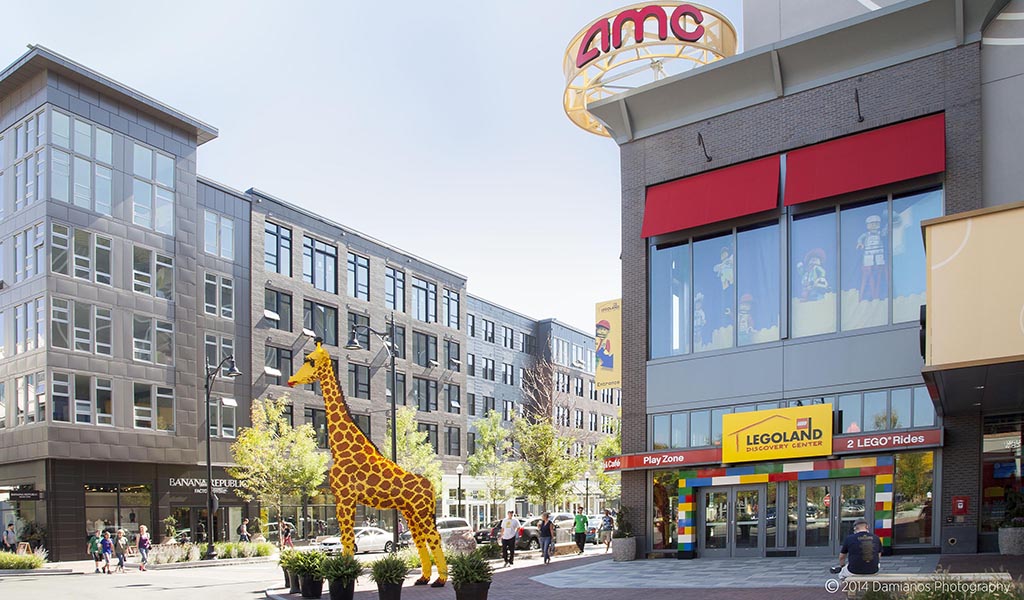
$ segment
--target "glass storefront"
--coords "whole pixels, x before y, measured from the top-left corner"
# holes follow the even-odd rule
[[[981,533],[996,533],[1005,516],[1007,494],[1012,490],[1020,490],[1022,485],[1021,459],[1022,435],[1024,415],[1011,415],[998,417],[989,417],[984,420],[982,470],[982,486],[980,520]]]
[[[895,455],[893,534],[895,544],[900,546],[913,545],[933,545],[933,515],[934,451],[902,453]]]
[[[87,484],[85,486],[85,515],[84,532],[86,536],[90,536],[97,530],[109,532],[113,535],[119,529],[124,529],[130,541],[134,542],[139,530],[139,524],[148,525],[151,531],[155,532],[161,530],[151,520],[152,494],[150,484]]]
[[[676,510],[678,503],[678,492],[679,488],[678,471],[659,471],[654,473],[654,479],[652,503],[653,511],[653,549],[658,550],[674,550],[677,546],[677,538],[678,530]]]

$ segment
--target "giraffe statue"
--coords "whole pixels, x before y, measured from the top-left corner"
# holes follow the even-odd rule
[[[322,346],[322,339],[316,338],[316,349],[308,355],[300,368],[288,381],[289,387],[320,381],[325,405],[329,444],[333,459],[328,482],[335,497],[340,539],[346,554],[354,554],[354,524],[356,503],[379,509],[398,509],[405,518],[421,560],[422,575],[414,585],[427,585],[431,572],[431,552],[437,568],[437,578],[430,586],[443,588],[447,579],[447,567],[435,521],[435,498],[432,483],[425,477],[405,470],[383,455],[355,424],[334,373],[330,356]]]

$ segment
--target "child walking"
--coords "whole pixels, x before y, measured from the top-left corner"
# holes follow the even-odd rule
[[[126,555],[128,544],[128,540],[123,529],[119,529],[117,532],[117,537],[114,543],[114,548],[118,561],[117,568],[117,572],[124,573],[125,571]]]
[[[151,547],[151,541],[150,534],[148,534],[148,528],[144,525],[140,525],[139,530],[138,548],[141,560],[140,571],[147,571],[146,566],[148,562],[148,553]]]
[[[113,574],[110,567],[113,550],[113,544],[109,532],[103,532],[103,538],[100,542],[102,555],[104,561],[103,572],[107,574]]]

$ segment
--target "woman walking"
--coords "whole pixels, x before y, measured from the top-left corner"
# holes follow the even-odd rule
[[[609,509],[605,509],[600,530],[600,541],[606,545],[606,554],[610,549],[614,525],[614,521],[611,515],[611,511]]]
[[[552,545],[553,541],[555,528],[554,523],[550,521],[550,513],[545,511],[542,515],[542,519],[538,526],[539,530],[539,536],[542,552],[544,565],[550,563]]]
[[[103,568],[103,572],[107,574],[112,574],[111,567],[111,559],[113,551],[113,544],[109,532],[104,532],[102,540],[100,542],[104,564]]]
[[[117,572],[124,573],[125,571],[126,555],[128,544],[128,540],[123,529],[118,529],[116,538],[114,541],[114,550],[118,561],[117,568]]]
[[[148,528],[144,525],[139,525],[139,531],[138,548],[141,560],[140,571],[147,571],[146,567],[148,560],[148,553],[151,547],[151,539],[148,533]]]

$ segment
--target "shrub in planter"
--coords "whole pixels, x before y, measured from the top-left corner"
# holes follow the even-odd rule
[[[294,550],[282,550],[278,561],[285,573],[286,585],[289,589],[289,593],[298,593],[300,590],[298,577],[294,571],[294,566],[298,558],[298,552]]]
[[[478,545],[476,552],[486,560],[493,560],[501,557],[501,545],[491,542]]]
[[[17,555],[12,553],[0,552],[0,570],[11,570],[38,569],[43,567],[45,563],[45,559],[36,552],[31,554]]]
[[[635,560],[636,554],[636,541],[633,535],[633,531],[630,519],[630,511],[624,506],[621,505],[615,519],[616,524],[616,528],[613,533],[613,540],[612,544],[613,560],[617,562]]]
[[[448,563],[449,575],[456,593],[457,600],[486,600],[493,575],[493,569],[478,551],[465,554],[455,554]]]
[[[323,560],[320,566],[320,574],[328,583],[331,600],[352,600],[354,592],[354,586],[357,579],[365,570],[361,563],[352,555],[343,554],[336,556],[328,557]]]
[[[391,554],[370,564],[370,578],[378,585],[378,595],[380,600],[396,600],[400,599],[402,585],[409,571],[408,563],[397,555]]]
[[[324,553],[317,551],[298,552],[292,564],[293,573],[298,576],[300,589],[303,598],[320,598],[322,593],[323,579],[320,573],[321,564],[325,557]]]

